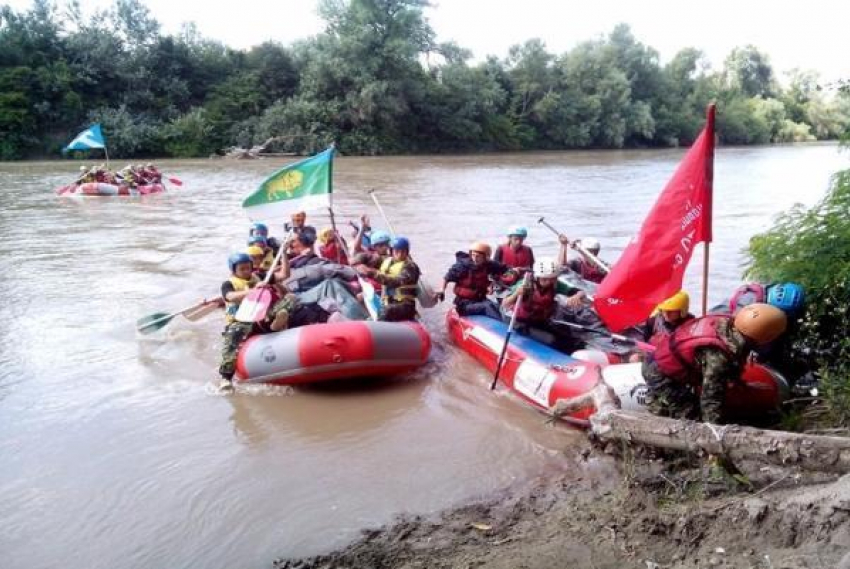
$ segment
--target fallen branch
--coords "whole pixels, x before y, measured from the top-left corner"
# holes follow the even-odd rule
[[[633,413],[621,410],[617,397],[607,385],[600,383],[593,390],[579,397],[557,401],[550,411],[556,417],[592,406],[596,411],[590,418],[591,433],[602,440],[621,440],[648,446],[692,452],[702,451],[735,462],[746,459],[783,466],[798,466],[807,470],[843,473],[850,472],[850,438],[774,431],[736,425],[718,425],[659,417],[648,413]]]

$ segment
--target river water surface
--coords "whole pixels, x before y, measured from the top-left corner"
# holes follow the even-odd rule
[[[52,194],[78,171],[72,162],[0,164],[0,261],[4,275],[0,359],[0,563],[4,569],[91,569],[187,567],[268,567],[274,557],[318,554],[354,539],[362,528],[388,522],[396,513],[430,513],[558,469],[587,477],[597,475],[570,451],[583,434],[563,426],[546,426],[543,416],[504,394],[489,392],[487,373],[447,342],[442,322],[445,306],[422,313],[434,341],[432,362],[415,374],[394,380],[308,390],[262,388],[222,398],[213,392],[222,322],[216,315],[196,324],[176,320],[156,336],[136,337],[134,320],[151,312],[177,310],[217,291],[227,274],[226,256],[243,245],[249,223],[240,208],[241,198],[286,159],[254,161],[165,161],[160,169],[183,180],[183,188],[139,199],[60,200]],[[335,162],[335,207],[343,222],[367,211],[377,228],[383,225],[366,192],[375,187],[394,226],[412,239],[414,256],[435,285],[457,250],[480,238],[496,244],[509,224],[526,224],[537,255],[556,252],[555,238],[535,222],[543,215],[571,237],[592,236],[602,240],[602,257],[614,262],[679,162],[682,150],[656,151],[543,153],[449,157],[341,158]],[[752,234],[768,227],[773,216],[796,202],[813,204],[826,189],[831,172],[848,167],[848,156],[826,144],[719,150],[716,163],[715,217],[710,300],[719,300],[739,283],[743,248]],[[687,281],[696,292],[700,262],[694,261]],[[326,226],[326,215],[311,215],[310,223]],[[282,235],[282,222],[271,231]]]

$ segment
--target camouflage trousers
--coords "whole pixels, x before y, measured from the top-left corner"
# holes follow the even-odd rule
[[[220,360],[219,373],[223,378],[232,379],[235,373],[235,367],[240,346],[252,335],[256,333],[262,333],[260,327],[253,323],[248,323],[235,321],[228,324],[222,334],[223,342]],[[284,311],[290,316],[298,304],[293,294],[288,294],[283,298],[277,301],[268,311],[266,321],[271,321]]]
[[[672,379],[662,374],[653,362],[643,361],[642,366],[642,373],[648,387],[648,407],[651,412],[659,416],[681,419],[700,420],[711,423],[718,424],[723,422],[723,409],[726,387],[726,381],[722,379],[703,381],[700,395],[690,384]]]

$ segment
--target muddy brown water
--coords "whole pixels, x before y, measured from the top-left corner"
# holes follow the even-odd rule
[[[571,449],[583,435],[569,428],[545,426],[541,415],[503,393],[490,393],[488,374],[446,341],[443,307],[422,313],[435,344],[430,364],[405,378],[316,389],[257,388],[226,398],[213,393],[221,320],[214,316],[195,324],[177,320],[158,335],[137,338],[133,324],[143,314],[182,308],[200,297],[215,295],[226,274],[226,255],[242,244],[249,224],[239,206],[244,194],[286,159],[254,161],[161,161],[162,170],[183,180],[183,187],[141,199],[58,200],[51,192],[74,175],[78,166],[70,162],[0,164],[0,261],[4,278],[0,346],[0,564],[4,569],[154,567],[267,567],[275,557],[322,553],[354,539],[362,528],[385,523],[401,512],[428,514],[530,479],[547,470],[579,470]],[[509,224],[526,224],[537,255],[556,252],[554,237],[535,223],[542,214],[572,237],[593,236],[603,241],[603,258],[614,261],[677,165],[683,151],[543,153],[449,157],[343,158],[335,162],[335,204],[341,221],[368,211],[377,227],[384,226],[366,193],[375,187],[393,224],[411,238],[416,258],[434,284],[458,250],[475,238],[497,242]],[[742,249],[752,234],[769,226],[772,216],[796,202],[811,204],[824,194],[831,172],[848,167],[848,157],[831,144],[719,150],[716,165],[715,222],[710,300],[719,300],[739,282]],[[698,262],[687,276],[691,290],[697,290]],[[309,221],[323,227],[327,216],[314,214]]]

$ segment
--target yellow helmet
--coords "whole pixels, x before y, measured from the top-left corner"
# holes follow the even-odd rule
[[[333,229],[330,227],[326,227],[318,232],[318,241],[324,245],[326,245],[333,240]]]
[[[787,317],[781,309],[765,303],[755,303],[743,307],[734,318],[733,325],[740,333],[758,345],[766,344],[776,339],[787,329]]]
[[[264,256],[265,252],[261,247],[257,246],[253,245],[255,246],[249,246],[246,251],[246,253],[250,256]]]
[[[670,297],[658,304],[656,308],[656,313],[660,311],[681,311],[683,316],[689,312],[689,294],[682,289]]]

